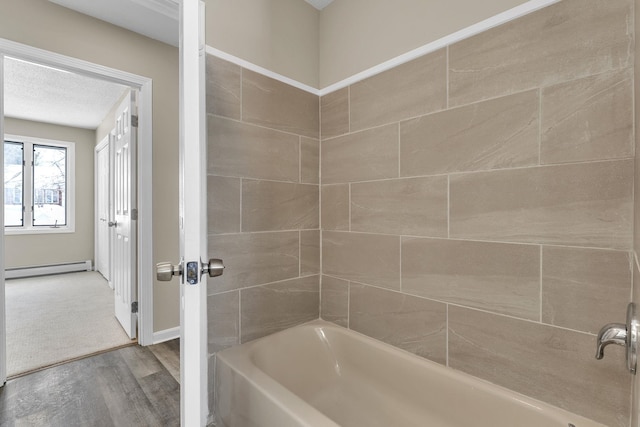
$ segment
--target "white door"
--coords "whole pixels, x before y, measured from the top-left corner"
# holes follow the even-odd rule
[[[116,317],[130,338],[136,338],[136,322],[137,316],[132,308],[132,303],[136,301],[137,289],[135,256],[136,252],[136,196],[135,192],[136,134],[131,122],[132,110],[131,98],[127,97],[116,110],[116,130],[113,144],[114,158],[114,219],[109,225],[114,228],[114,247],[112,265],[112,280],[114,285],[115,313]]]
[[[96,268],[109,283],[113,289],[113,284],[111,280],[111,256],[110,252],[111,244],[110,239],[111,229],[108,224],[112,219],[112,215],[110,211],[111,205],[111,195],[110,135],[108,135],[96,146],[96,169],[95,173],[96,179],[96,215],[97,219],[96,224]]]
[[[181,237],[181,254],[184,272],[181,282],[181,425],[188,427],[205,426],[208,417],[207,326],[207,276],[200,274],[203,260],[207,260],[206,183],[206,128],[205,95],[204,2],[197,0],[182,0],[180,4],[180,170],[181,174],[180,197]]]

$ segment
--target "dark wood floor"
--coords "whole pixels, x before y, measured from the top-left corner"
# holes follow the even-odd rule
[[[180,426],[179,369],[179,340],[174,340],[149,347],[131,346],[57,366],[8,381],[0,390],[0,426],[58,426],[62,427],[85,426]]]

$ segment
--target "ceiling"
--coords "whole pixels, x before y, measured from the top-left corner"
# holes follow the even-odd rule
[[[8,117],[95,130],[102,122],[114,105],[121,99],[128,87],[117,84],[15,59],[6,58],[4,62],[4,115]]]
[[[328,6],[333,0],[304,0],[308,3],[315,7],[316,9],[321,10]]]

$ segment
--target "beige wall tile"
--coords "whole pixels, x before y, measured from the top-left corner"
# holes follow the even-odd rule
[[[297,136],[213,116],[208,116],[208,173],[212,175],[266,179],[298,182],[300,173],[299,162],[299,137]]]
[[[450,189],[450,237],[523,242],[530,242],[624,249],[631,248],[632,212],[633,162],[629,160],[615,161],[530,168],[457,175],[451,176]]]
[[[604,324],[614,322],[625,323],[626,308],[631,295],[631,261],[629,252],[544,246],[543,251],[542,274],[542,322],[596,334]]]
[[[389,234],[421,235],[435,237],[447,237],[448,227],[447,213],[448,207],[448,181],[446,176],[415,178],[351,184],[351,231],[375,232]]]
[[[299,324],[319,318],[319,276],[310,276],[277,283],[241,290],[241,339],[243,343],[252,340],[292,327]]]
[[[299,231],[294,231],[281,232],[219,235],[210,235],[208,240],[209,256],[224,259],[225,269],[224,275],[209,283],[209,293],[214,293],[293,278],[299,276]]]
[[[339,184],[337,185],[323,185],[321,191],[321,222],[323,230],[337,230],[348,231],[350,226],[349,184]]]
[[[538,114],[539,106],[538,91],[534,90],[432,114],[401,123],[401,176],[427,175],[463,171],[469,171],[526,166],[538,164],[539,147],[538,138]]]
[[[240,209],[241,187],[241,180],[237,178],[231,178],[215,176],[207,176],[208,233],[232,233],[240,231]]]
[[[379,235],[328,231],[322,231],[322,253],[323,273],[329,275],[348,280],[361,282],[393,289],[400,289],[400,238],[396,236]]]
[[[300,275],[302,276],[320,273],[320,230],[304,230],[300,232]]]
[[[442,364],[446,364],[446,305],[441,303],[404,294],[355,283],[351,283],[350,288],[349,323],[351,329],[418,355]]]
[[[450,46],[449,51],[449,105],[458,105],[573,79],[629,66],[632,59],[633,39],[629,26],[631,19],[631,2],[627,0],[565,0]]]
[[[241,115],[241,67],[216,57],[208,54],[206,60],[206,110],[208,114],[213,114],[239,120]]]
[[[628,426],[630,403],[629,395],[631,377],[625,368],[623,349],[608,347],[609,352],[603,360],[594,359],[595,341],[594,336],[545,325],[453,306],[449,306],[449,366],[551,404],[611,426]]]
[[[321,176],[322,184],[329,184],[399,177],[398,154],[399,147],[398,124],[392,124],[386,126],[322,141],[321,148]]]
[[[350,114],[351,132],[426,114],[446,108],[446,49],[442,49],[354,84],[350,88]]]
[[[304,229],[317,229],[319,225],[319,185],[302,184],[268,181],[243,180],[242,191],[242,232]]]
[[[540,246],[528,245],[478,242],[440,239],[402,238],[402,288],[404,292],[443,301],[533,320],[540,320]]]
[[[349,282],[347,281],[327,276],[322,276],[321,289],[321,319],[332,322],[344,327],[348,327],[348,314]]]
[[[301,137],[300,142],[301,161],[300,182],[304,183],[319,184],[319,164],[320,144],[318,140],[310,138]]]
[[[625,70],[602,74],[561,84],[543,89],[542,94],[542,116],[541,163],[556,163],[633,157],[633,122],[632,75],[631,70]]]
[[[349,131],[349,88],[347,87],[323,96],[320,99],[321,131],[321,135],[322,139],[330,138],[348,133]]]
[[[242,117],[244,121],[313,138],[319,138],[319,100],[318,96],[249,70],[243,68],[242,89]]]
[[[208,350],[210,354],[215,353],[229,347],[240,343],[239,306],[239,291],[235,291],[208,296],[207,306],[208,322]]]

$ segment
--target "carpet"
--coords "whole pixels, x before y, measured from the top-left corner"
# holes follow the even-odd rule
[[[11,376],[135,342],[129,339],[114,315],[114,296],[105,279],[98,272],[81,272],[66,274],[7,280],[5,286],[6,298],[7,354],[7,374]]]

